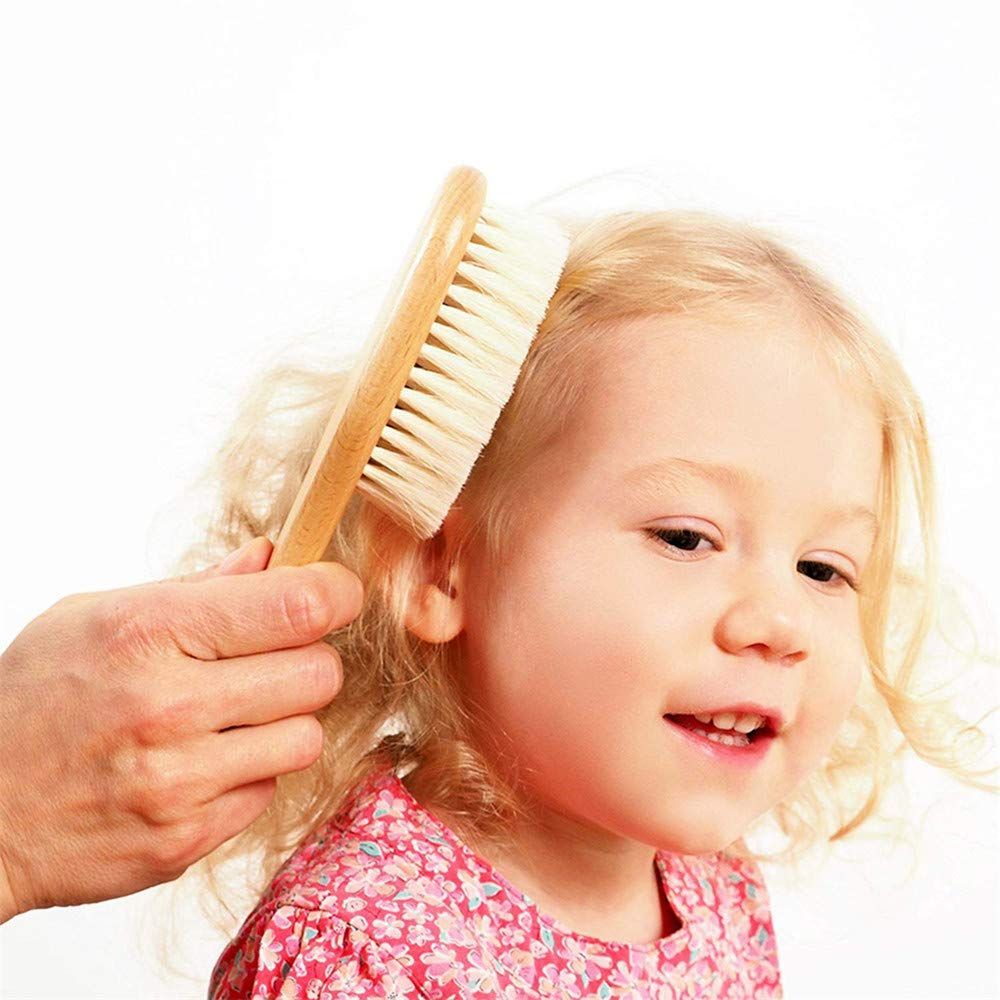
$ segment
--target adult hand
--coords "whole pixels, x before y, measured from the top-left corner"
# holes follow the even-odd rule
[[[265,570],[273,546],[260,536],[216,567],[178,579],[65,597],[27,625],[0,657],[0,922],[33,908],[86,903],[126,895],[179,876],[187,867],[248,826],[272,801],[277,775],[303,769],[318,759],[323,729],[313,713],[339,692],[343,678],[339,655],[321,638],[359,615],[364,594],[360,579],[336,562]]]

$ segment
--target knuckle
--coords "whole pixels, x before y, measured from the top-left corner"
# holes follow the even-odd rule
[[[316,581],[302,582],[284,589],[281,596],[281,613],[294,635],[306,637],[315,635],[328,621],[327,595],[321,585]]]
[[[115,733],[122,742],[129,745],[146,745],[152,741],[143,740],[148,718],[153,714],[149,704],[150,692],[137,684],[135,679],[119,674],[116,683],[109,685],[104,706],[110,731]]]
[[[140,747],[149,748],[169,743],[190,729],[194,710],[194,701],[191,695],[183,692],[167,697],[160,695],[155,688],[149,688],[134,695],[130,700],[130,727],[133,738]]]
[[[99,603],[95,613],[95,622],[101,644],[111,654],[131,654],[149,649],[155,642],[156,630],[146,602],[133,596],[117,594],[108,597]]]
[[[185,815],[186,789],[184,776],[173,767],[165,756],[149,750],[141,750],[135,753],[132,780],[132,799],[135,811],[149,824],[159,828],[174,824]]]
[[[187,691],[180,691],[172,694],[169,698],[162,698],[157,701],[155,709],[146,720],[146,735],[160,743],[171,742],[193,731],[195,727],[195,718],[198,698],[192,693]]]

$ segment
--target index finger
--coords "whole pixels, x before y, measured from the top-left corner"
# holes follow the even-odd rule
[[[175,647],[187,655],[202,660],[215,660],[300,646],[316,641],[358,617],[363,601],[363,586],[357,575],[339,563],[319,562],[300,567],[284,566],[252,573],[217,577],[195,582],[167,582],[156,586],[158,599],[147,623],[151,630],[165,631]]]

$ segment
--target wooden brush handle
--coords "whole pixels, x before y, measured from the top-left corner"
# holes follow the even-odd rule
[[[333,411],[292,506],[274,546],[268,566],[302,565],[319,560],[326,550],[350,498],[402,392],[444,300],[479,219],[486,195],[486,179],[480,171],[468,166],[458,166],[449,172],[421,227],[364,346],[344,392]]]

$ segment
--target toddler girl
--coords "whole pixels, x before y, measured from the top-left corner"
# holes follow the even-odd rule
[[[758,997],[782,996],[775,928],[758,859],[743,837],[755,821],[770,816],[800,853],[816,840],[842,837],[874,813],[891,763],[890,721],[923,757],[977,784],[954,756],[947,729],[964,725],[944,704],[916,698],[913,671],[934,607],[933,482],[922,405],[893,351],[837,291],[774,237],[756,227],[697,212],[656,211],[562,220],[573,239],[569,260],[509,403],[461,495],[434,539],[416,542],[357,492],[324,558],[346,564],[366,582],[365,604],[357,620],[327,638],[343,658],[344,688],[319,716],[326,734],[323,756],[308,770],[282,777],[268,811],[203,865],[213,877],[222,863],[260,853],[251,891],[264,890],[215,966],[209,997]],[[198,556],[208,560],[257,534],[276,537],[349,369],[334,374],[285,369],[252,396],[223,454],[224,508]],[[925,556],[919,569],[903,565],[901,529],[910,486]],[[301,419],[277,425],[268,403],[289,386],[300,392]],[[860,803],[849,804],[849,778],[867,785]]]

